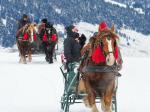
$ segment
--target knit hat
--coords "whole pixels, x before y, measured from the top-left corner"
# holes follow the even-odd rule
[[[45,18],[43,19],[42,20],[43,23],[47,23],[47,19]]]
[[[65,27],[65,28],[67,32],[71,32],[71,30],[76,26],[73,25],[72,25]]]
[[[29,17],[25,14],[23,14],[22,18],[27,18]]]
[[[101,31],[107,28],[108,28],[107,23],[104,21],[100,23],[99,26],[99,31]]]
[[[75,26],[74,25],[71,25],[68,27],[71,31]]]

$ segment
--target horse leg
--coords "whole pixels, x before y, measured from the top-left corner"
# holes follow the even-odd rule
[[[26,59],[26,50],[24,45],[23,48],[23,53],[22,51],[23,63],[26,64],[27,64]]]
[[[50,58],[49,63],[53,63],[53,55],[55,48],[54,50],[55,44],[53,42],[50,46],[49,53],[49,60]]]
[[[104,96],[103,98],[102,96],[101,101],[101,107],[102,111],[105,111],[106,106],[105,108]]]
[[[32,56],[31,55],[32,53],[31,48],[29,48],[28,55],[29,62],[33,61],[32,60]]]
[[[22,50],[18,40],[17,40],[16,44],[18,48],[19,54],[20,60],[19,58],[19,63],[22,63],[22,59],[21,50]]]
[[[20,58],[19,63],[23,63],[23,58],[24,60],[23,53],[22,49],[20,49],[20,53],[19,54]]]
[[[107,95],[109,96],[105,96],[104,99],[105,107],[104,112],[112,112],[111,108],[112,100],[112,95]]]
[[[92,108],[92,112],[99,112],[97,108],[96,104],[97,103],[93,104]]]
[[[106,94],[105,92],[103,99],[104,97],[104,112],[112,112],[111,105],[112,107],[112,99],[114,88],[113,90],[114,86],[113,88],[114,85],[112,85],[114,84],[110,85],[106,91]]]
[[[26,60],[26,56],[23,56],[23,63],[26,64],[27,64]]]
[[[96,105],[95,101],[95,97],[94,99],[91,95],[86,96],[83,100],[85,105],[86,106],[90,108],[92,108],[92,112],[99,112]]]
[[[21,54],[20,57],[19,63],[23,63],[23,58]]]
[[[87,95],[84,99],[84,102],[86,106],[92,108],[92,112],[99,112],[97,108],[95,100],[96,98],[96,93],[95,92],[92,88],[90,84],[88,79],[86,77],[85,82],[85,87],[87,88],[86,91],[87,89],[86,93],[87,91]]]
[[[22,49],[21,48],[20,54],[20,58],[19,63],[24,63],[24,58]]]

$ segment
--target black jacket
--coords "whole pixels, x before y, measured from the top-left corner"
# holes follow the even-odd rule
[[[77,63],[79,61],[80,55],[80,46],[81,48],[80,44],[74,39],[78,38],[79,34],[74,32],[68,32],[67,30],[67,37],[64,41],[64,54],[68,63],[71,63],[76,61]]]

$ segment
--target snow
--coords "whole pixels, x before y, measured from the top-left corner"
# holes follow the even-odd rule
[[[61,74],[59,68],[60,64],[56,62],[55,64],[51,65],[47,64],[44,59],[44,55],[37,56],[33,56],[33,62],[26,65],[19,64],[18,61],[19,57],[18,56],[18,52],[16,53],[8,53],[7,51],[3,52],[3,50],[0,54],[1,57],[0,62],[1,71],[0,76],[0,111],[3,112],[9,112],[7,111],[14,112],[49,112],[47,111],[55,112],[59,111],[60,106],[59,104],[60,98],[62,94],[62,79]]]
[[[55,5],[53,5],[52,8],[54,9],[56,13],[61,14],[62,10],[63,9],[59,9],[61,8]],[[52,5],[51,2],[50,5]]]
[[[127,7],[125,4],[121,3],[111,0],[104,0],[105,2],[110,3],[114,5],[115,5],[125,8]]]
[[[60,99],[63,93],[63,89],[64,87],[63,82],[63,78],[59,68],[61,66],[60,57],[61,56],[57,56],[57,61],[54,62],[54,64],[50,64],[46,63],[44,59],[44,55],[33,55],[33,62],[26,64],[18,64],[19,57],[17,52],[10,53],[8,50],[1,48],[0,57],[0,112],[60,112]],[[150,81],[149,83],[150,76],[149,74],[150,58],[146,57],[143,58],[139,57],[123,57],[124,62],[123,67],[121,71],[122,77],[119,78],[118,90],[117,94],[118,104],[118,112],[140,112],[145,111],[149,112],[150,110],[149,106],[150,92],[150,87],[149,89]],[[84,104],[75,104],[71,106],[71,112],[89,112],[89,109],[84,106]],[[98,104],[97,103],[98,107],[100,107]]]
[[[27,2],[28,1],[24,0],[24,6],[27,7]]]
[[[1,18],[3,25],[6,26],[7,20],[2,18]]]
[[[98,26],[99,25],[95,25],[85,22],[80,22],[74,25],[79,29],[79,33],[82,34],[82,33],[86,35],[86,37],[90,37],[94,34],[92,33],[99,31],[97,30]]]
[[[144,15],[145,13],[143,9],[141,8],[134,8],[133,4],[135,4],[135,2],[132,2],[132,5],[130,6],[129,7],[138,13]]]
[[[149,57],[150,55],[150,48],[149,44],[150,40],[150,35],[144,35],[135,31],[134,31],[130,29],[127,29],[123,28],[119,31],[122,33],[126,35],[128,37],[126,38],[121,37],[120,40],[120,46],[122,50],[122,53],[126,56],[136,56],[140,57],[143,56],[141,57],[145,56]],[[127,43],[128,41],[130,45],[127,45]]]
[[[59,67],[61,66],[60,55],[57,56],[57,61],[54,62],[54,64],[49,64],[45,62],[45,56],[42,54],[37,55],[33,55],[32,59],[33,59],[31,63],[23,64],[18,64],[19,58],[19,54],[16,45],[14,45],[13,48],[4,48],[0,46],[0,112],[60,112],[60,100],[63,93],[64,86],[63,81],[63,77],[61,73]],[[149,104],[150,94],[150,89],[149,87],[150,83],[149,79],[150,79],[149,71],[150,61],[150,49],[149,45],[150,39],[150,35],[146,36],[130,29],[121,28],[120,32],[126,35],[126,38],[120,36],[120,44],[121,51],[123,58],[124,63],[123,64],[123,68],[121,71],[122,77],[119,78],[118,89],[117,94],[118,108],[118,112],[141,112],[145,111],[150,112]],[[92,34],[97,31],[98,25],[94,25],[84,22],[79,23],[75,24],[79,30],[79,33],[84,33],[89,39]],[[83,105],[85,104],[75,104],[70,107],[71,112],[89,112],[90,110]],[[60,32],[64,33],[64,25],[55,25],[56,29]],[[63,40],[59,40],[59,50],[63,50]],[[127,40],[131,45],[126,45]],[[98,107],[100,107],[98,103]]]
[[[57,30],[57,32],[61,32],[64,33],[65,31],[64,25],[60,24],[55,25],[54,26]]]
[[[122,50],[123,55],[126,56],[146,57],[149,57],[150,55],[150,48],[149,44],[150,40],[150,35],[144,35],[140,33],[138,33],[138,32],[131,29],[128,29],[123,27],[123,28],[120,29],[122,30],[115,29],[119,31],[127,37],[125,37],[123,36],[118,34],[120,39],[119,38],[120,42],[119,40],[119,45]],[[92,24],[85,22],[81,22],[74,24],[78,29],[80,34],[80,35],[84,33],[87,38],[87,43],[88,41],[88,39],[93,36],[94,33],[98,31],[98,24]],[[57,30],[58,32],[62,32],[63,34],[65,33],[65,29],[63,25],[59,25],[59,24],[54,26]],[[59,43],[60,48],[62,51],[63,44],[62,46],[63,42],[62,39]],[[126,44],[130,43],[129,44],[129,45]],[[109,27],[111,27],[110,25]],[[65,36],[66,38],[66,35]]]
[[[134,8],[134,10],[140,14],[145,14],[145,13],[142,8]]]
[[[57,8],[54,10],[59,14],[61,14],[61,9]]]
[[[131,58],[127,57],[129,58],[124,58],[124,66],[122,71],[120,72],[124,75],[119,79],[118,99],[118,107],[119,112],[135,112],[146,111],[150,111],[149,106],[148,100],[150,99],[150,89],[148,85],[150,84],[149,79],[150,78],[149,74],[150,58],[130,57]]]

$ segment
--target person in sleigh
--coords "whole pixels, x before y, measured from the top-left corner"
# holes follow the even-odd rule
[[[24,27],[26,24],[31,23],[29,18],[28,15],[24,14],[23,14],[22,18],[18,21],[18,26],[16,36],[17,39],[20,35],[21,37],[21,34],[20,29]]]
[[[66,63],[67,70],[69,71],[68,65],[70,64],[68,63],[79,62],[80,58],[80,52],[81,46],[79,42],[79,36],[78,29],[73,25],[69,25],[71,26],[66,27],[67,37],[64,41],[64,55],[66,59],[67,62]]]

